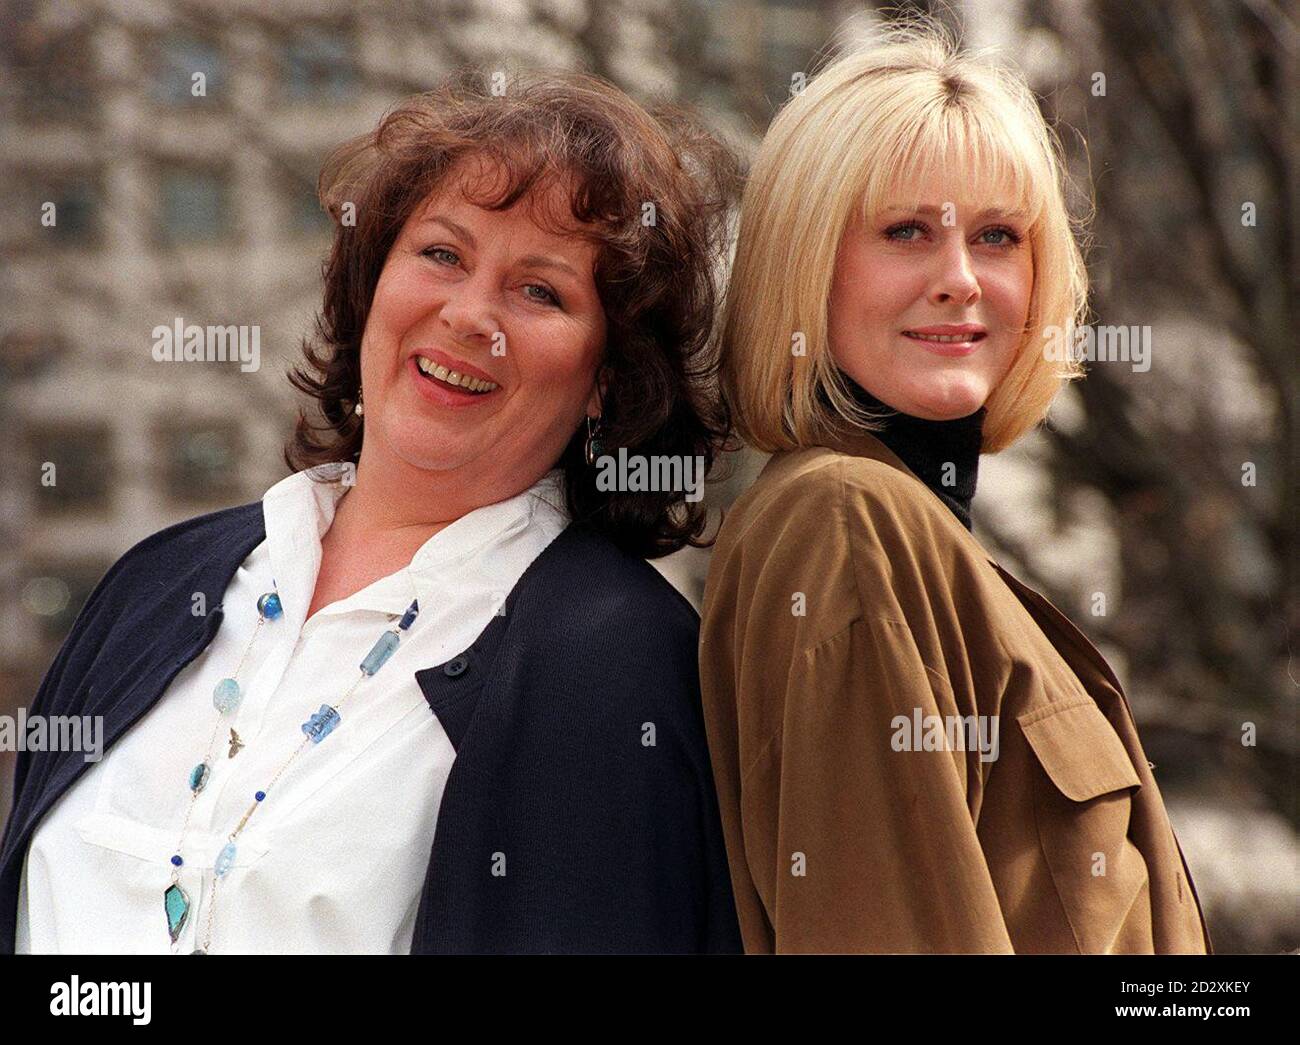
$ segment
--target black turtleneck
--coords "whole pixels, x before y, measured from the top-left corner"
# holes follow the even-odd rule
[[[846,382],[856,401],[884,423],[884,428],[871,433],[883,443],[947,505],[967,530],[972,530],[970,510],[976,486],[982,437],[982,427],[986,412],[984,407],[963,418],[943,421],[928,420],[900,412],[884,403],[845,375]],[[944,483],[945,464],[949,461],[956,467],[950,470],[950,486]]]

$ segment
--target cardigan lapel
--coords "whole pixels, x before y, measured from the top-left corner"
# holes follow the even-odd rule
[[[156,589],[159,579],[138,574],[139,590],[112,595],[123,608],[114,621],[114,632],[96,652],[93,670],[77,678],[65,678],[44,702],[43,714],[103,715],[103,754],[158,701],[176,674],[210,644],[225,616],[219,601],[237,567],[265,536],[260,502],[253,502],[235,517],[236,526],[222,534],[200,566],[194,571],[165,578],[173,586],[160,596]],[[38,822],[91,764],[78,752],[52,752],[34,764],[21,796],[15,796],[5,850],[0,853],[0,880],[11,873],[11,862],[21,857]],[[147,597],[156,605],[188,605],[194,593],[203,592],[211,609],[203,618],[187,618],[178,635],[157,620],[150,620],[140,600]],[[138,578],[124,569],[117,579],[124,587]],[[128,672],[119,674],[122,663],[130,665]]]
[[[429,705],[458,753],[478,706],[479,696],[494,667],[496,657],[517,607],[538,586],[545,589],[547,576],[588,532],[584,527],[571,523],[528,566],[506,598],[500,613],[494,617],[466,650],[445,662],[417,671],[415,677]]]

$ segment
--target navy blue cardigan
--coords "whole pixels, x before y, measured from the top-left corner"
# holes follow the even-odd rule
[[[414,674],[457,752],[442,800],[415,926],[411,953],[570,952],[741,952],[741,944],[702,719],[697,676],[698,615],[658,572],[589,528],[575,522],[537,556],[479,638],[459,656]],[[221,597],[239,565],[266,536],[260,501],[184,521],[146,538],[115,563],[92,593],[42,682],[30,714],[103,716],[105,750],[155,704],[177,673],[207,646],[222,622]],[[23,857],[38,821],[88,766],[80,752],[21,753],[16,764],[14,807],[0,848],[0,953],[13,953]],[[213,607],[205,618],[190,613],[196,591]]]

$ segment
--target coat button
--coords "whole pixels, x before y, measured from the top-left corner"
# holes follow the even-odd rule
[[[444,673],[449,677],[456,677],[464,673],[469,668],[468,660],[465,656],[461,655],[446,663],[444,667]]]

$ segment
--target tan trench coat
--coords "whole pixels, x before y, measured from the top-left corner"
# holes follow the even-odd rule
[[[706,725],[746,952],[1206,953],[1211,945],[1194,888],[1119,682],[1094,646],[1048,601],[1004,571],[930,490],[875,436],[856,431],[836,445],[777,455],[728,513],[711,561],[703,606],[701,676]]]

